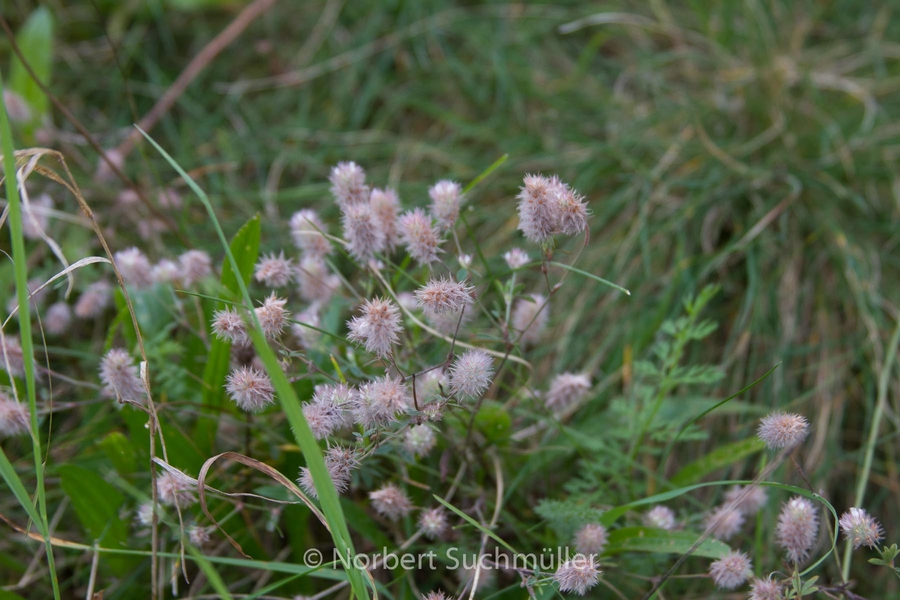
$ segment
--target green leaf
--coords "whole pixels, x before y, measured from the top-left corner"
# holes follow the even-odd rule
[[[125,435],[118,431],[114,431],[105,436],[99,443],[99,445],[118,473],[124,477],[129,475],[135,472],[137,467],[133,444]]]
[[[224,385],[230,364],[230,343],[211,335],[210,348],[203,375],[204,385],[202,399],[204,410],[209,416],[199,418],[195,427],[194,438],[208,453],[212,453],[221,409],[224,399]],[[238,266],[238,271],[245,285],[250,280],[258,255],[261,236],[261,226],[259,214],[252,218],[233,236],[230,247]],[[237,277],[230,261],[226,260],[223,265],[221,280],[222,286],[236,297],[240,297],[240,288]],[[219,302],[216,307],[217,311],[226,308],[225,303]]]
[[[485,401],[477,414],[475,418],[475,427],[491,442],[497,444],[503,444],[508,442],[510,436],[511,422],[511,418],[507,410],[499,403],[492,401]]]
[[[685,531],[669,531],[660,529],[643,527],[626,527],[609,532],[609,543],[603,554],[616,554],[624,552],[660,553],[682,555],[688,552],[700,534],[695,532]],[[728,545],[716,539],[709,538],[693,551],[692,555],[715,559],[723,558],[731,550]]]
[[[95,472],[73,464],[58,466],[61,486],[71,502],[79,521],[91,537],[105,546],[114,548],[126,546],[128,538],[128,526],[119,516],[119,511],[124,502],[124,496],[112,485]],[[122,557],[110,557],[109,563],[115,572],[122,574],[129,570],[134,561]]]
[[[35,74],[42,83],[49,86],[52,67],[54,39],[54,22],[50,12],[46,7],[42,6],[32,12],[21,28],[16,36],[16,42],[26,60]],[[31,119],[27,125],[28,132],[41,123],[48,111],[49,101],[18,58],[14,56],[11,63],[10,78],[10,89],[22,97],[28,104],[31,111]]]
[[[714,471],[728,466],[762,450],[766,446],[758,437],[752,437],[734,443],[719,447],[697,460],[687,465],[677,472],[670,480],[670,484],[674,487],[682,487],[697,482],[704,476]]]

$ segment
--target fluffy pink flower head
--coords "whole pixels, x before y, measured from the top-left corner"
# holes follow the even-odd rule
[[[579,402],[585,398],[591,389],[591,382],[587,375],[566,372],[558,375],[552,380],[550,387],[545,399],[547,407],[554,412],[558,413]]]
[[[209,543],[211,538],[211,534],[213,531],[213,527],[204,527],[193,525],[188,530],[188,537],[191,544],[199,548],[201,548]]]
[[[429,592],[422,597],[423,600],[450,600],[444,593],[443,591],[439,590],[434,590]]]
[[[398,334],[402,331],[400,312],[394,303],[387,299],[375,298],[364,303],[361,316],[354,317],[347,323],[349,331],[348,338],[365,346],[366,350],[384,358],[391,354],[393,344],[396,344],[399,340]]]
[[[324,224],[319,218],[316,212],[310,209],[304,209],[294,214],[290,221],[291,233],[295,244],[307,256],[320,258],[328,254],[332,251],[331,243],[325,236],[327,229]]]
[[[196,502],[196,498],[193,491],[197,489],[196,482],[183,473],[177,474],[169,471],[165,471],[157,477],[157,489],[160,502],[166,505],[174,506],[177,503],[180,508],[184,508]]]
[[[286,299],[279,298],[273,293],[263,301],[262,306],[258,307],[255,311],[264,335],[268,339],[273,340],[278,338],[282,333],[290,313],[285,310]]]
[[[9,375],[14,376],[23,376],[25,366],[23,350],[19,338],[12,335],[3,335],[0,339],[0,370],[8,371]]]
[[[123,349],[117,348],[111,348],[100,362],[100,377],[104,385],[104,394],[125,401],[143,402],[145,398],[145,390],[138,373],[138,368],[133,363],[131,355]]]
[[[505,253],[503,257],[507,264],[512,269],[518,269],[528,264],[531,260],[528,254],[520,248],[513,248]]]
[[[818,517],[813,503],[804,497],[796,496],[785,503],[779,516],[776,531],[776,541],[786,552],[789,559],[795,563],[799,563],[806,559],[816,540],[818,533]]]
[[[839,521],[840,527],[847,539],[851,541],[854,549],[864,546],[871,548],[875,548],[878,542],[884,537],[882,528],[878,521],[871,516],[864,509],[852,507],[841,516]]]
[[[384,247],[388,250],[393,250],[397,245],[399,241],[398,218],[400,207],[400,202],[396,191],[389,188],[384,190],[376,188],[372,190],[369,203],[372,211],[384,237]]]
[[[404,435],[404,446],[408,452],[414,456],[426,456],[434,446],[436,442],[434,431],[427,424],[421,424],[409,428]]]
[[[244,366],[233,370],[227,377],[226,390],[231,397],[242,410],[253,413],[261,411],[269,404],[274,402],[275,390],[267,374],[250,367]]]
[[[761,420],[758,430],[758,437],[766,444],[769,449],[778,449],[795,447],[804,441],[808,435],[809,425],[805,417],[800,415],[780,412],[775,412],[768,415]]]
[[[578,531],[575,536],[575,543],[576,551],[586,556],[591,555],[599,556],[602,553],[608,542],[608,533],[605,527],[599,524],[587,524]]]
[[[712,536],[720,540],[728,540],[738,532],[745,522],[745,515],[739,510],[725,505],[719,507],[709,514],[706,520],[706,526],[710,531]]]
[[[448,525],[446,516],[444,512],[441,508],[436,508],[421,512],[418,522],[420,527],[428,538],[433,540],[441,536],[446,530]]]
[[[583,596],[587,591],[598,583],[601,572],[594,557],[579,554],[559,566],[553,576],[554,580],[558,583],[561,592],[574,592]]]
[[[181,268],[179,264],[169,259],[162,259],[152,268],[151,275],[154,282],[162,284],[173,283],[179,279],[181,272]]]
[[[469,350],[456,359],[450,368],[450,388],[452,394],[477,398],[487,390],[491,383],[493,372],[493,360],[490,355],[482,350]]]
[[[199,250],[191,250],[182,254],[179,258],[179,263],[182,269],[181,276],[181,281],[186,287],[190,287],[197,282],[211,275],[212,271],[212,259],[206,252]]]
[[[325,454],[325,466],[338,494],[343,494],[347,492],[350,486],[353,470],[359,467],[359,462],[354,451],[339,446],[335,446],[328,449]],[[318,493],[308,467],[302,467],[300,471],[299,483],[305,492],[314,498],[318,498]]]
[[[69,330],[69,326],[72,322],[72,309],[64,302],[54,302],[44,315],[43,321],[44,325],[44,330],[51,335],[61,335]]]
[[[24,403],[18,402],[0,393],[0,437],[9,437],[23,435],[30,431],[30,415],[28,406]]]
[[[754,578],[751,583],[751,591],[750,600],[782,600],[782,586],[778,582],[773,580],[770,577],[766,579]]]
[[[354,417],[357,422],[367,428],[377,425],[383,425],[394,420],[397,414],[406,411],[411,403],[410,391],[400,378],[394,378],[386,375],[359,387],[359,391],[354,408]]]
[[[587,221],[588,213],[586,204],[581,196],[567,185],[560,183],[557,188],[558,222],[559,232],[565,235],[574,235],[584,231],[587,225]]]
[[[235,344],[246,344],[249,340],[245,323],[240,313],[232,309],[224,309],[215,312],[212,324],[212,329],[214,333],[220,340],[229,342]]]
[[[656,505],[643,516],[643,522],[645,526],[668,530],[674,530],[676,523],[675,513],[668,507],[661,505]]]
[[[138,289],[146,288],[153,284],[152,271],[152,266],[148,258],[138,249],[134,247],[114,253],[114,261],[126,284]]]
[[[341,284],[340,279],[328,271],[327,265],[321,258],[312,256],[304,256],[297,267],[295,275],[299,285],[299,292],[302,299],[309,302],[327,303]]]
[[[745,582],[752,576],[752,567],[750,559],[746,554],[736,551],[732,551],[722,558],[711,563],[710,568],[710,575],[718,588],[725,590],[730,590],[736,588]]]
[[[556,177],[549,178],[538,175],[526,175],[523,188],[517,197],[519,201],[518,206],[520,221],[518,229],[522,231],[527,239],[536,243],[542,243],[557,233],[571,235],[583,231],[586,226],[587,208],[581,197]]]
[[[411,511],[413,507],[412,503],[404,491],[393,484],[388,484],[375,491],[370,492],[369,496],[372,506],[376,512],[392,521],[396,521],[405,516]]]
[[[92,318],[101,314],[109,305],[112,298],[112,287],[106,281],[100,280],[90,285],[81,295],[75,305],[74,310],[76,316],[82,319]]]
[[[419,207],[414,210],[404,213],[400,218],[399,223],[400,237],[410,256],[421,265],[427,265],[437,260],[437,253],[439,252],[440,238],[438,231],[432,226],[431,220]]]
[[[462,203],[462,189],[459,183],[448,180],[440,180],[430,188],[428,193],[431,200],[431,212],[440,227],[445,230],[452,229],[459,216],[461,201]]]
[[[378,219],[369,203],[361,203],[346,205],[343,210],[342,220],[346,242],[346,248],[353,258],[360,262],[365,263],[373,259],[376,252],[382,251],[385,247],[385,236]]]
[[[283,251],[277,255],[271,254],[265,256],[256,264],[254,276],[256,280],[269,287],[277,288],[286,286],[293,278],[294,271],[292,260],[285,258]]]
[[[465,282],[456,282],[442,277],[431,279],[422,287],[417,290],[415,294],[418,303],[429,316],[451,313],[457,313],[469,307],[473,302],[474,287],[466,286]]]
[[[365,172],[360,166],[353,162],[339,162],[331,171],[329,178],[331,185],[331,191],[336,201],[342,208],[354,204],[366,202],[369,197],[369,187],[365,184],[366,176]]]
[[[341,424],[342,420],[341,410],[328,399],[315,395],[313,401],[304,405],[303,410],[304,416],[310,428],[316,439],[322,439],[331,435],[336,428]]]
[[[547,325],[549,317],[549,303],[545,307],[546,298],[539,294],[533,294],[526,298],[521,298],[515,301],[511,317],[511,328],[519,333],[521,344],[530,345],[539,341]]]
[[[746,492],[746,496],[738,503],[734,506],[745,514],[750,515],[758,513],[766,504],[768,497],[766,490],[760,486],[751,486],[749,492],[745,486],[733,486],[725,495],[725,505],[735,502]]]

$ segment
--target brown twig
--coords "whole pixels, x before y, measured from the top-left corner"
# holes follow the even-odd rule
[[[140,130],[149,132],[170,109],[200,72],[228,46],[258,17],[270,8],[277,0],[255,0],[238,14],[230,24],[204,46],[200,52],[192,59],[178,77],[151,109],[138,123],[139,129],[133,129],[115,150],[117,156],[124,160],[142,137]]]

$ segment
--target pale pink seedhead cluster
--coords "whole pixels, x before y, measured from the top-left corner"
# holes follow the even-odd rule
[[[879,522],[864,509],[860,508],[852,507],[840,517],[839,523],[841,530],[845,536],[851,543],[854,549],[864,546],[871,548],[875,548],[880,540],[884,537],[883,530]]]
[[[349,332],[348,339],[363,344],[366,350],[383,358],[391,354],[392,347],[399,342],[399,335],[403,330],[401,323],[400,311],[392,301],[380,298],[374,298],[365,302],[361,309],[361,315],[353,317],[347,324]]]
[[[713,562],[710,566],[709,572],[710,576],[717,587],[724,590],[731,590],[736,588],[743,584],[751,577],[753,573],[751,560],[746,554],[738,551],[732,551],[722,558]]]
[[[778,544],[785,552],[789,560],[794,563],[801,563],[807,558],[817,539],[819,527],[818,517],[816,509],[812,502],[807,498],[796,496],[784,504],[778,518],[776,539]]]
[[[31,429],[29,408],[27,404],[19,402],[0,392],[0,438],[18,436],[27,434]]]
[[[581,196],[555,176],[549,178],[541,175],[526,175],[522,189],[518,196],[519,228],[529,241],[542,244],[557,234],[574,235],[583,231],[587,225],[588,210],[586,204]]]
[[[131,356],[126,350],[119,348],[111,348],[100,362],[100,377],[104,385],[104,394],[121,402],[128,401],[143,403],[146,396],[144,385],[139,376],[138,368],[135,364]]]
[[[562,563],[552,577],[558,583],[560,592],[573,592],[582,596],[599,582],[600,573],[599,564],[594,556],[588,555],[576,555],[575,557]]]

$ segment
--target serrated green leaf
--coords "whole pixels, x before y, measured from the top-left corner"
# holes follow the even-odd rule
[[[118,548],[126,546],[128,538],[128,526],[119,516],[119,511],[124,501],[124,496],[112,485],[95,472],[73,464],[58,466],[61,487],[70,500],[79,521],[92,538],[106,547]],[[110,557],[108,561],[111,568],[119,574],[126,573],[133,561],[125,557]]]
[[[728,466],[745,458],[750,455],[760,451],[766,446],[757,436],[734,443],[719,447],[697,460],[687,465],[676,473],[670,480],[670,484],[674,487],[682,487],[697,482],[704,476],[714,471]]]
[[[669,531],[661,529],[642,527],[626,527],[610,532],[608,545],[604,551],[605,555],[617,554],[623,552],[639,552],[683,555],[689,551],[698,538],[699,533],[687,531]],[[693,551],[692,555],[716,559],[722,558],[731,550],[727,544],[712,538],[708,538]]]
[[[134,447],[132,443],[125,435],[118,431],[114,431],[105,436],[99,443],[101,448],[116,470],[120,475],[125,476],[129,475],[135,472],[137,468]]]
[[[195,427],[194,438],[201,447],[211,453],[213,448],[222,404],[224,399],[224,384],[230,365],[230,343],[222,340],[215,336],[210,336],[211,341],[209,353],[203,375],[204,385],[202,400],[203,407],[208,416],[200,417]],[[230,247],[236,260],[241,278],[245,284],[249,281],[258,257],[261,234],[260,218],[258,214],[253,217],[233,236]],[[240,286],[229,261],[225,260],[222,269],[221,282],[223,287],[236,297],[240,296]],[[217,303],[216,310],[226,309],[225,303]]]
[[[34,10],[22,26],[16,36],[16,42],[32,70],[42,83],[49,86],[52,67],[54,39],[54,22],[50,11],[43,5]],[[10,89],[22,97],[28,104],[31,111],[31,119],[26,126],[26,132],[30,133],[44,118],[48,112],[49,101],[18,58],[14,56],[11,63],[10,76]]]

